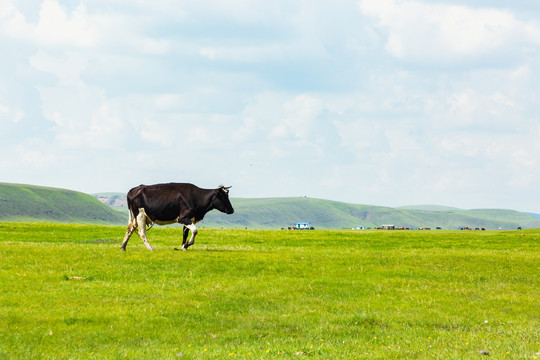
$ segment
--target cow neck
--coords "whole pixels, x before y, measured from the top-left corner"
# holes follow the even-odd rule
[[[213,202],[215,194],[213,191],[209,197],[209,201],[206,201],[207,205],[203,210],[205,214],[210,211],[214,209]]]

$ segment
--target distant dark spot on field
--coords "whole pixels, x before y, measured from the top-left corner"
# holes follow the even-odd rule
[[[381,328],[386,327],[388,326],[381,321],[381,320],[371,316],[355,315],[349,320],[349,324],[351,325],[363,327],[377,327]]]
[[[64,274],[63,277],[64,280],[69,281],[93,281],[94,279],[95,278],[91,277],[75,276]]]
[[[68,318],[64,318],[63,320],[66,325],[72,325],[76,323],[86,324],[94,322],[94,320],[87,318],[82,318],[70,317]]]

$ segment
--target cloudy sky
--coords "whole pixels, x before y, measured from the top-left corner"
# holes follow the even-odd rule
[[[223,0],[191,1],[169,0],[1,0],[0,5],[0,177],[0,181],[60,187],[91,193],[106,191],[124,192],[141,183],[190,182],[206,188],[230,184],[232,197],[307,196],[355,203],[394,206],[417,204],[435,204],[469,208],[506,208],[540,213],[540,3],[527,0],[421,0],[293,1]]]

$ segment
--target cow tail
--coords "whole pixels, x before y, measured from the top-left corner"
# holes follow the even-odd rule
[[[144,185],[140,185],[139,187],[134,188],[129,191],[126,197],[129,214],[129,223],[130,225],[135,218],[135,217],[133,209],[133,202],[136,196],[138,196],[140,192],[141,192]],[[155,222],[151,221],[150,224],[146,223],[147,229],[145,230],[149,230],[153,227],[154,223]],[[148,217],[146,219],[150,220]]]
[[[128,192],[127,201],[127,202],[129,217],[129,224],[131,224],[134,218],[134,216],[132,208],[132,203]]]
[[[129,218],[129,223],[130,225],[135,218],[133,211],[133,206],[129,198],[128,199],[127,204],[128,208]],[[149,223],[151,224],[146,223],[147,229],[146,228],[147,232],[149,230],[153,227],[154,223],[154,222]]]

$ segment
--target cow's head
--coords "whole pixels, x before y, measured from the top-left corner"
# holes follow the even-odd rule
[[[227,214],[233,214],[234,210],[229,200],[229,195],[228,197],[229,190],[228,190],[231,186],[227,187],[221,186],[214,190],[215,191],[213,199],[213,207],[218,210]]]

